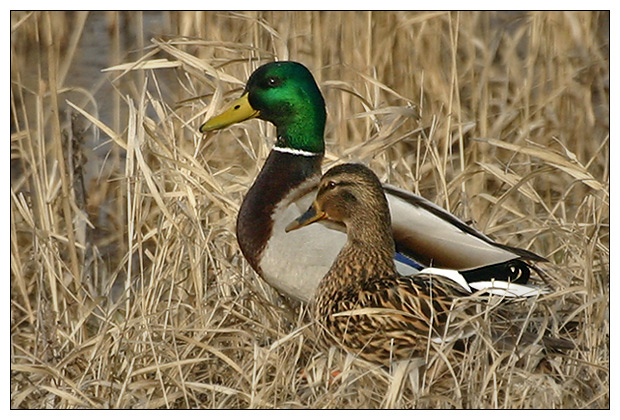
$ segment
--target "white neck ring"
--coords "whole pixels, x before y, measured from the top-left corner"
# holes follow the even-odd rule
[[[311,157],[314,156],[320,156],[321,154],[319,153],[311,152],[303,150],[290,148],[286,147],[274,146],[273,149],[274,150],[278,152],[291,154],[296,155]]]

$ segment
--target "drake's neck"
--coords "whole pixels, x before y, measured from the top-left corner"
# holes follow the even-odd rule
[[[324,141],[325,119],[325,114],[324,109],[312,113],[308,110],[303,114],[303,118],[299,116],[294,116],[289,120],[283,123],[277,125],[277,136],[276,147],[292,149],[309,153],[324,154],[325,146]]]

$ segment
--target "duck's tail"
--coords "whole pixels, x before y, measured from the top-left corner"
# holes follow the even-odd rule
[[[461,271],[431,267],[420,270],[420,274],[428,274],[440,276],[448,278],[459,285],[468,292],[472,294],[478,292],[486,293],[490,295],[503,296],[509,298],[521,298],[538,296],[549,292],[548,290],[529,284],[522,284],[517,281],[520,264],[526,264],[522,261],[516,260],[513,269],[507,270],[506,263],[497,264],[474,269]],[[498,273],[507,275],[498,276]]]

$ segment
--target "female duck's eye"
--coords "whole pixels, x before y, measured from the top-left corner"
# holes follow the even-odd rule
[[[331,189],[335,188],[336,184],[334,181],[329,181],[326,185],[326,189]]]

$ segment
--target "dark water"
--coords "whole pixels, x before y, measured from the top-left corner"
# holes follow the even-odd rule
[[[163,35],[168,33],[167,12],[118,12],[118,36],[112,35],[115,29],[110,12],[89,12],[77,51],[65,82],[66,86],[81,87],[94,94],[101,120],[108,125],[113,125],[114,97],[124,93],[121,89],[116,93],[113,86],[122,87],[123,80],[112,82],[121,72],[109,72],[101,73],[103,69],[122,63],[139,59],[145,53],[139,47],[139,34],[135,32],[140,30],[138,13],[142,14],[142,22],[144,46],[148,47],[151,38]],[[113,53],[116,48],[120,53]]]
[[[120,64],[139,60],[146,52],[152,38],[169,34],[169,12],[156,11],[152,12],[89,12],[85,24],[76,52],[73,58],[63,87],[72,88],[60,98],[61,113],[64,113],[64,127],[69,130],[71,114],[77,114],[65,101],[70,101],[90,113],[118,133],[122,133],[127,124],[127,107],[124,101],[128,96],[136,100],[136,96],[142,87],[139,78],[132,72],[119,78],[121,71],[102,72],[103,69]],[[79,129],[83,131],[82,147],[89,163],[84,167],[85,184],[89,185],[100,176],[103,162],[109,163],[109,154],[113,144],[108,137],[90,124],[86,119],[80,117],[77,122]],[[124,150],[117,149],[121,158],[116,169],[123,172]],[[157,78],[165,90],[168,79],[163,71]],[[90,92],[91,98],[79,89]]]

